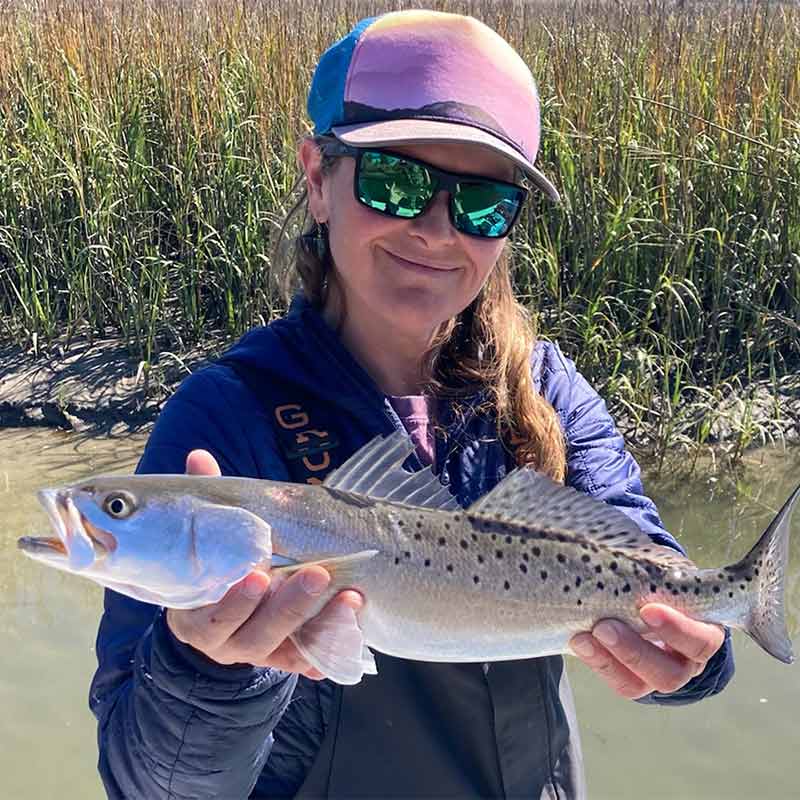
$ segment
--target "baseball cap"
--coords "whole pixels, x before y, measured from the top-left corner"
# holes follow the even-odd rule
[[[538,91],[532,75],[522,58],[500,35],[474,17],[427,10],[403,10],[363,19],[345,36],[325,51],[316,68],[308,96],[307,109],[316,135],[329,134],[355,147],[383,147],[399,144],[439,142],[474,143],[495,151],[511,159],[531,181],[553,200],[560,200],[557,189],[534,165],[540,139],[540,117]]]

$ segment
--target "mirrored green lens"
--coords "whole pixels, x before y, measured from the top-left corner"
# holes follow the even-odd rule
[[[358,180],[358,192],[360,201],[376,210],[399,217],[408,218],[416,217],[422,212],[432,196],[434,184],[431,176],[423,166],[388,154],[368,151],[362,154]]]
[[[457,229],[469,234],[491,238],[497,238],[505,235],[514,221],[525,196],[516,187],[499,184],[471,184],[459,183],[458,188],[453,197],[453,209],[455,225]]]

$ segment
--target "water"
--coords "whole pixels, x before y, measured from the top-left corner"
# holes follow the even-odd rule
[[[102,603],[102,590],[89,582],[35,564],[18,553],[14,540],[19,536],[49,529],[33,493],[38,487],[61,484],[101,471],[131,472],[143,445],[143,438],[92,440],[50,430],[0,430],[0,632],[3,640],[0,665],[0,797],[18,800],[58,797],[62,800],[102,800],[104,794],[96,773],[95,724],[85,702],[95,663],[93,643]],[[701,798],[705,800],[759,797],[768,800],[797,797],[797,769],[793,762],[800,740],[796,725],[800,696],[800,664],[789,667],[774,661],[738,632],[735,636],[737,675],[724,694],[693,706],[674,709],[647,707],[619,699],[575,659],[568,659],[581,724],[591,798]],[[728,479],[712,483],[701,480],[647,483],[669,529],[682,540],[700,566],[719,566],[735,560],[747,550],[800,479],[800,453],[763,452],[751,458],[740,498],[734,503]],[[794,523],[788,605],[796,653],[800,648],[800,521]]]

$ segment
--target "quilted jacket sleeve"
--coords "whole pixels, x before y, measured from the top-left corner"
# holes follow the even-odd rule
[[[656,543],[671,547],[683,553],[683,549],[664,527],[655,504],[644,493],[639,466],[627,450],[603,400],[577,370],[575,364],[562,353],[556,344],[546,343],[538,347],[534,359],[534,372],[545,396],[559,415],[567,444],[568,466],[567,483],[616,507],[635,521]],[[724,645],[709,661],[705,670],[676,692],[669,694],[654,692],[639,702],[673,705],[690,703],[720,692],[732,678],[734,667],[730,631],[726,630]]]
[[[96,650],[99,665],[90,690],[90,706],[98,721],[99,769],[108,797],[134,799],[247,798],[271,750],[272,732],[291,698],[297,676],[275,670],[244,665],[221,666],[179,641],[170,632],[162,610],[107,590]],[[208,449],[219,461],[223,474],[252,475],[274,472],[280,478],[280,463],[269,464],[269,445],[259,448],[258,460],[252,450],[253,428],[246,437],[238,420],[254,420],[261,409],[247,407],[250,398],[232,381],[225,381],[225,371],[213,368],[191,376],[164,408],[137,470],[143,473],[183,473],[186,453],[196,447]]]

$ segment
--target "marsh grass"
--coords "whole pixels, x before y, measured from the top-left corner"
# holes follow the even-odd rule
[[[121,335],[146,366],[165,348],[178,352],[210,334],[230,338],[284,310],[272,264],[275,241],[297,171],[294,152],[299,137],[307,131],[305,96],[318,55],[358,19],[376,11],[420,5],[472,13],[500,31],[526,59],[539,83],[544,125],[540,164],[565,196],[561,207],[534,200],[513,238],[513,261],[519,295],[538,312],[541,332],[558,339],[634,432],[642,433],[655,451],[711,439],[723,399],[758,379],[779,382],[800,368],[800,12],[796,6],[765,2],[452,2],[398,3],[187,0],[27,1],[0,6],[0,336],[36,346],[70,335]],[[737,423],[734,449],[771,436],[772,426],[743,416]]]

